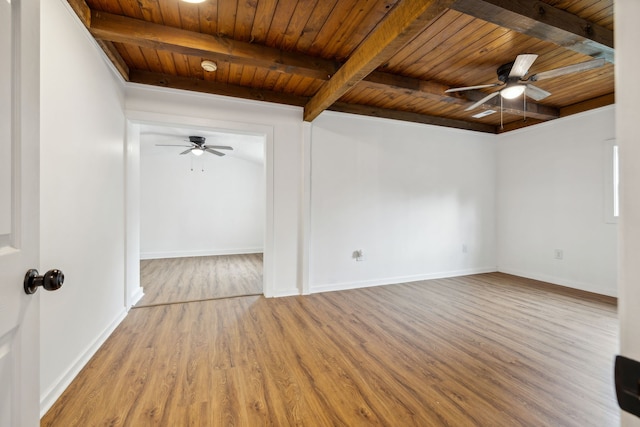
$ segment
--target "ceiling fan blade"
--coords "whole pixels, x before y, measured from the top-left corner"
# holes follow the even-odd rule
[[[192,148],[190,148],[180,153],[180,155],[188,154],[188,153],[192,151]]]
[[[225,153],[220,152],[212,149],[210,148],[206,148],[205,151],[216,155],[219,156],[225,156]]]
[[[494,87],[499,85],[502,83],[496,83],[492,84],[489,84],[472,86],[466,87],[456,88],[452,88],[445,91],[445,93],[448,93],[462,91],[478,89]]]
[[[529,69],[538,56],[537,54],[522,54],[518,55],[512,67],[508,77],[511,78],[521,78],[526,75]]]
[[[233,147],[229,146],[210,145],[204,145],[204,148],[220,149],[227,150],[233,150]]]
[[[541,100],[551,95],[551,93],[544,90],[531,84],[527,84],[525,94],[529,97],[537,101]]]
[[[181,144],[183,145],[169,144],[154,144],[157,146],[169,146],[184,147],[188,147],[190,146],[186,145]]]
[[[533,81],[537,81],[572,73],[585,71],[596,68],[600,67],[606,64],[605,59],[592,59],[594,60],[587,61],[580,63],[563,67],[558,68],[551,70],[542,72],[531,76],[528,80]]]
[[[496,91],[488,95],[472,105],[465,109],[465,111],[469,111],[474,109],[483,104],[487,101],[498,95],[499,95],[500,91]]]

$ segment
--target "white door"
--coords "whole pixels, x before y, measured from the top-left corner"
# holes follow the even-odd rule
[[[0,0],[0,426],[30,427],[39,425],[39,300],[42,290],[33,295],[27,295],[23,289],[24,276],[28,269],[38,268],[39,246],[39,35],[40,20],[38,0]]]

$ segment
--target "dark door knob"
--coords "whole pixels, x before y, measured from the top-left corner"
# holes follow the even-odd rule
[[[49,291],[54,291],[60,288],[64,281],[64,275],[61,270],[54,269],[50,270],[41,277],[36,269],[31,269],[26,272],[24,283],[24,289],[27,294],[32,294],[36,292],[39,286],[40,286]]]

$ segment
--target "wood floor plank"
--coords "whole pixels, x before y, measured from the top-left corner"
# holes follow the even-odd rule
[[[263,294],[263,255],[260,253],[250,254],[175,258],[141,260],[140,265],[141,285],[144,291],[144,297],[136,304],[136,308],[156,305],[177,303],[249,295]]]
[[[477,275],[278,299],[252,296],[140,308],[132,311],[44,417],[41,426],[254,426],[258,425],[353,426],[614,426],[620,423],[612,379],[613,357],[618,347],[616,300],[499,273]]]

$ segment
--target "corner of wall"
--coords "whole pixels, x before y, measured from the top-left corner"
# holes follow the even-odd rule
[[[604,219],[605,197],[603,143],[615,135],[615,106],[612,105],[500,135],[497,153],[496,202],[497,261],[498,271],[610,296],[617,296],[617,227]],[[555,254],[558,249],[562,254],[559,259]]]

